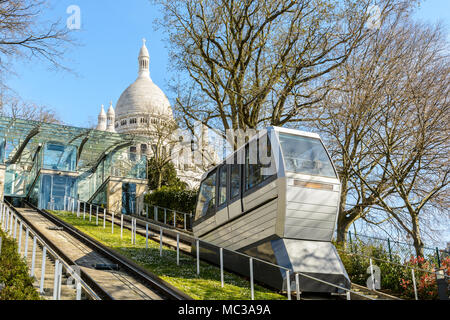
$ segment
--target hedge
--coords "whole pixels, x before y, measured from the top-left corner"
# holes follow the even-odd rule
[[[5,233],[0,229],[0,236],[2,239],[2,243],[0,257],[0,300],[41,300],[40,296],[36,289],[33,286],[34,278],[30,277],[28,267],[25,261],[18,253],[18,247],[15,241],[7,237]]]

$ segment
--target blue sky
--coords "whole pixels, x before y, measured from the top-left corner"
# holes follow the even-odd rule
[[[50,107],[57,112],[65,123],[77,126],[87,126],[88,122],[95,122],[101,104],[108,105],[111,100],[116,103],[120,95],[137,77],[137,57],[143,38],[147,38],[147,44],[151,57],[150,68],[152,80],[167,93],[167,82],[170,76],[167,48],[163,40],[165,35],[155,30],[153,20],[160,16],[159,9],[148,0],[116,0],[112,1],[102,0],[60,0],[55,2],[45,15],[51,20],[60,19],[65,22],[68,17],[66,10],[70,5],[78,5],[81,10],[81,30],[75,32],[74,36],[83,45],[71,48],[66,57],[65,64],[78,74],[50,70],[48,65],[39,60],[23,61],[17,62],[14,67],[16,74],[5,78],[7,85],[25,100]],[[450,31],[450,0],[426,0],[415,16],[430,22],[442,20]]]
[[[147,45],[151,56],[150,67],[152,80],[167,93],[167,82],[170,78],[168,51],[163,39],[165,35],[155,30],[153,20],[161,15],[159,11],[149,0],[56,0],[45,16],[50,20],[60,19],[65,22],[68,17],[66,10],[70,5],[78,5],[81,10],[81,30],[75,32],[74,36],[83,45],[72,48],[67,54],[65,64],[78,74],[51,70],[48,65],[39,60],[19,61],[13,66],[16,73],[5,78],[7,85],[25,100],[47,106],[56,111],[64,122],[71,125],[85,127],[95,123],[102,103],[107,107],[110,100],[115,105],[120,95],[137,77],[137,57],[143,38],[147,38]],[[445,23],[450,35],[450,0],[425,0],[417,12],[415,17],[430,22],[441,21]],[[445,238],[450,239],[450,228],[448,225]]]

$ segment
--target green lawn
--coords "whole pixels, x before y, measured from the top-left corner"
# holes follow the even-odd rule
[[[155,274],[195,299],[202,300],[247,300],[251,298],[250,291],[250,282],[236,275],[224,272],[225,287],[221,288],[220,269],[203,262],[200,265],[200,277],[196,273],[196,260],[188,255],[180,253],[180,266],[176,266],[176,251],[167,247],[163,247],[163,256],[160,258],[159,243],[149,240],[149,249],[145,248],[145,237],[138,234],[136,238],[136,245],[131,245],[131,231],[123,229],[123,240],[120,236],[120,227],[115,226],[113,235],[111,231],[111,224],[107,222],[105,230],[103,226],[103,220],[99,221],[99,226],[95,226],[95,217],[90,224],[88,217],[85,221],[70,212],[52,212],[53,214],[116,251],[133,260],[141,266]],[[286,297],[255,284],[255,300],[286,300]]]

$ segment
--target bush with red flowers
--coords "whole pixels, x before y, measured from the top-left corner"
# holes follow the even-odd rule
[[[431,300],[438,299],[438,291],[437,287],[436,276],[433,272],[437,269],[436,265],[423,257],[411,257],[409,261],[406,261],[405,265],[415,268],[415,275],[418,298],[421,300]],[[414,299],[415,297],[414,288],[412,278],[412,273],[410,268],[406,268],[403,276],[400,280],[401,287],[403,288],[403,297]],[[450,276],[450,257],[447,257],[441,261],[441,267],[446,275]]]

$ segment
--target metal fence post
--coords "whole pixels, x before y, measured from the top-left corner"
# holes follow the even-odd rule
[[[148,249],[148,223],[146,223],[146,249]]]
[[[291,300],[291,287],[290,274],[290,270],[287,270],[286,273],[287,286],[287,290],[288,300]]]
[[[297,300],[300,300],[300,295],[301,295],[300,291],[299,278],[299,274],[297,273],[295,273],[295,277],[296,289],[296,294]]]
[[[1,255],[2,241],[2,237],[0,237],[0,257]]]
[[[13,211],[10,211],[10,220],[9,235],[12,236],[13,230],[14,215]]]
[[[42,260],[41,271],[40,288],[39,292],[42,294],[44,293],[44,287],[45,275],[46,257],[47,248],[44,246],[43,245]]]
[[[388,244],[388,248],[390,260],[392,263],[392,252],[391,248],[390,239],[388,238],[387,240]]]
[[[4,218],[5,223],[5,227],[4,230],[6,234],[8,232],[9,220],[9,212],[7,208],[5,211],[5,220]]]
[[[223,266],[224,268],[223,253],[223,249],[224,248],[220,247],[220,268],[221,284],[222,289],[224,286],[224,273]]]
[[[85,220],[86,210],[86,203],[83,203],[83,220]]]
[[[77,280],[76,285],[76,300],[79,300],[77,301],[81,300],[81,296],[82,290],[80,289],[82,289],[80,281]]]
[[[196,249],[197,265],[197,275],[200,275],[200,244],[198,238],[196,241]]]
[[[418,300],[418,296],[417,291],[416,282],[414,269],[413,268],[411,269],[412,273],[413,286],[414,288],[415,300]]]
[[[106,210],[104,207],[103,218],[103,227],[105,230],[106,226]]]
[[[180,249],[179,251],[180,247],[180,236],[178,232],[177,235],[177,266],[181,265],[180,264]]]
[[[154,220],[157,221],[158,221],[158,210],[157,206],[154,206]]]
[[[161,226],[160,229],[160,255],[162,258],[162,252],[163,244],[162,239],[163,241],[163,230]]]
[[[61,300],[61,296],[62,282],[62,269],[63,265],[64,264],[60,263],[58,273],[58,285],[57,296],[57,300]]]
[[[187,230],[187,223],[186,219],[187,217],[186,213],[184,213],[184,230]]]
[[[250,278],[251,294],[251,300],[254,300],[254,283],[253,266],[253,258],[251,258],[249,259],[250,271]]]
[[[35,271],[35,265],[36,251],[36,247],[37,243],[36,235],[34,235],[33,240],[32,257],[31,265],[30,276],[33,277],[34,277]]]
[[[29,230],[27,226],[26,229],[26,233],[25,242],[24,257],[27,258],[28,252],[28,246]]]
[[[20,221],[19,230],[19,235],[18,248],[18,252],[20,255],[21,251],[22,237],[23,222],[21,221]]]
[[[441,266],[440,256],[438,247],[436,247],[436,254],[438,266],[439,269]]]
[[[57,300],[58,283],[59,265],[60,264],[59,260],[56,260],[55,263],[54,279],[53,294],[53,300]]]
[[[173,216],[174,214],[173,221],[173,225],[175,229],[176,227],[176,211],[173,211]]]
[[[347,290],[346,295],[347,300],[351,300],[351,293],[352,292],[348,291]]]
[[[134,218],[131,218],[131,243],[134,244]]]
[[[90,204],[89,218],[89,222],[91,222],[92,214],[92,204]]]
[[[167,210],[168,209],[164,208],[164,224],[167,224]]]
[[[123,239],[123,215],[121,212],[121,239]]]
[[[18,218],[16,215],[14,225],[14,234],[13,239],[16,239],[17,237],[17,222]]]
[[[81,203],[80,205],[80,200],[77,200],[77,218],[81,217],[80,216],[80,207]]]

